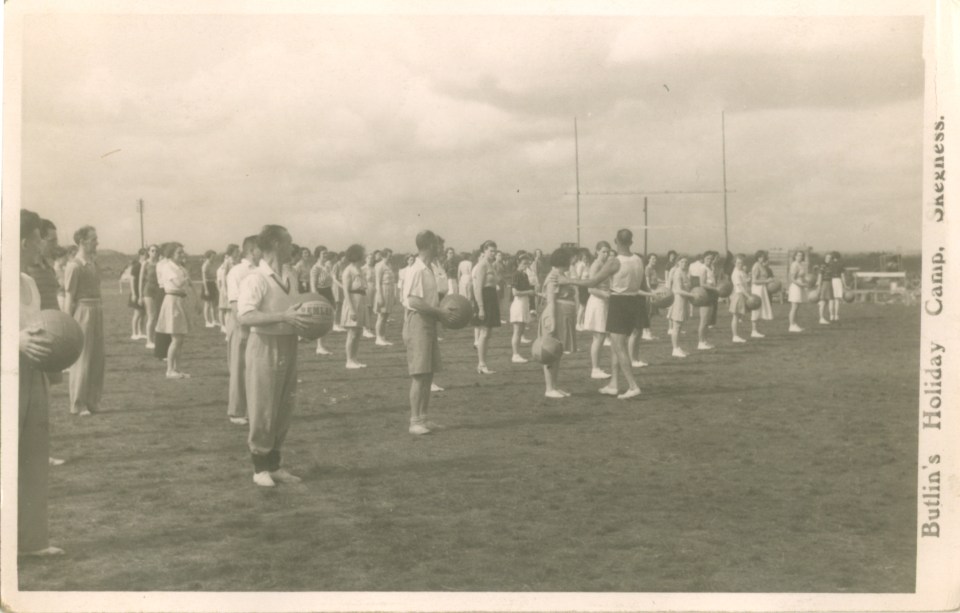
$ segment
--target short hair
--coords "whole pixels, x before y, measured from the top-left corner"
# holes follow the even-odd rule
[[[68,257],[72,257],[76,255],[77,254],[79,250],[77,246],[75,245],[70,245],[65,248],[66,254]]]
[[[632,245],[633,239],[633,234],[631,230],[624,228],[617,231],[615,242],[620,245],[627,246]]]
[[[362,261],[364,257],[365,249],[361,244],[352,244],[346,249],[344,256],[349,263],[356,263]]]
[[[768,256],[768,255],[767,251],[763,250],[757,250],[755,254],[755,260],[758,261]]]
[[[666,258],[669,262],[670,258],[671,254],[675,260],[676,258],[677,260],[678,254],[676,251],[672,249],[668,251],[666,255]]]
[[[47,219],[41,219],[40,224],[40,232],[41,238],[45,238],[48,234],[51,229],[56,233],[57,228],[53,222]]]
[[[562,247],[553,251],[549,260],[551,266],[561,268],[565,268],[570,265],[571,253],[569,249],[563,248]]]
[[[418,233],[415,240],[416,245],[418,250],[423,251],[431,246],[440,244],[439,237],[433,232],[429,230],[425,230]]]
[[[176,253],[178,249],[183,247],[182,243],[176,242],[170,242],[165,244],[164,249],[164,254],[167,259],[172,259]]]
[[[57,259],[67,256],[69,252],[67,248],[58,245],[54,252],[54,258]]]
[[[142,257],[147,255],[148,253],[147,249],[145,248],[140,248],[138,251],[138,256]]]
[[[254,248],[258,248],[258,235],[251,235],[244,238],[242,242],[242,252],[245,254],[249,254],[253,252]]]
[[[206,258],[211,258],[217,254],[214,250],[207,250],[204,254],[205,259]]]
[[[297,260],[301,259],[302,255],[301,247],[298,244],[294,243],[291,246],[291,260]]]
[[[78,229],[74,234],[74,240],[75,244],[79,245],[81,241],[88,239],[90,237],[91,233],[95,232],[95,227],[87,225]]]
[[[498,248],[496,242],[492,240],[485,240],[481,245],[479,252],[481,253],[485,252],[488,248],[493,247],[494,249]]]
[[[227,246],[225,253],[227,256],[234,257],[239,253],[240,249],[237,244],[232,243]]]
[[[606,241],[599,241],[596,246],[596,251],[598,251],[602,248],[609,250],[611,249],[611,248],[610,244]]]
[[[530,254],[524,251],[517,254],[517,258],[519,262],[527,261],[528,262],[532,262],[533,258],[534,257]]]
[[[795,251],[791,259],[795,260],[796,259],[796,255],[799,254],[801,255],[803,260],[805,261],[806,259],[806,253],[802,250],[798,250],[796,251]]]
[[[41,225],[41,217],[36,213],[25,209],[21,209],[20,214],[20,236],[21,240],[25,239],[35,231],[40,231]]]
[[[313,256],[316,260],[320,258],[322,253],[326,252],[327,250],[326,246],[322,245],[317,245],[313,251]]]
[[[257,238],[258,247],[263,251],[267,251],[272,252],[276,250],[277,246],[283,238],[285,234],[289,234],[284,226],[268,224],[263,226]]]
[[[657,254],[655,253],[651,253],[647,256],[647,260],[648,264],[654,259],[659,259]]]

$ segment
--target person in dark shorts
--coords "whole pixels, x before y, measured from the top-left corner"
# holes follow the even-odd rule
[[[475,317],[473,323],[477,331],[476,342],[478,357],[478,363],[477,370],[478,374],[492,374],[495,373],[486,366],[486,356],[489,337],[492,329],[501,325],[499,300],[497,289],[499,281],[494,265],[497,249],[496,242],[487,239],[481,246],[478,260],[472,271],[473,300]]]

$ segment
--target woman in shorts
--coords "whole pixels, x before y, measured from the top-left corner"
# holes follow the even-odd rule
[[[201,265],[201,297],[203,304],[203,315],[206,328],[213,328],[220,327],[217,312],[219,304],[220,293],[217,286],[217,270],[214,265],[214,258],[217,252],[209,250],[204,253],[204,259]]]
[[[357,360],[360,339],[366,323],[367,310],[366,305],[366,295],[367,289],[366,280],[361,270],[365,255],[364,249],[361,245],[353,244],[345,252],[344,258],[346,265],[341,276],[341,284],[345,292],[343,302],[340,324],[347,332],[347,338],[345,344],[347,369],[359,369],[367,366]]]
[[[796,323],[799,306],[803,303],[805,298],[804,293],[807,288],[803,264],[805,260],[805,252],[798,250],[794,254],[789,267],[788,276],[790,284],[788,290],[788,301],[790,302],[789,321],[788,332],[799,333],[804,330]]]
[[[690,277],[688,273],[689,261],[688,256],[679,256],[670,278],[670,288],[674,295],[674,300],[669,309],[668,317],[672,323],[670,333],[673,350],[671,355],[676,358],[684,358],[689,355],[679,346],[679,336],[681,332],[683,323],[687,319],[688,301],[693,297]]]
[[[497,249],[496,242],[487,239],[481,246],[478,260],[471,273],[473,291],[474,321],[476,344],[478,357],[477,374],[493,374],[494,372],[487,367],[486,360],[488,342],[492,329],[501,325],[499,302],[497,289],[499,282],[494,266]]]
[[[529,280],[527,272],[532,262],[532,257],[526,253],[522,253],[518,256],[518,263],[511,289],[513,297],[509,312],[509,319],[513,329],[511,344],[513,355],[511,359],[512,363],[525,363],[529,361],[521,356],[520,349],[526,325],[530,322],[530,303],[534,293],[534,289]]]
[[[596,286],[588,288],[589,296],[584,311],[583,329],[592,334],[592,341],[590,350],[591,368],[591,378],[600,380],[609,378],[612,376],[600,368],[600,352],[607,337],[606,327],[610,293],[610,282],[609,277]],[[613,252],[608,241],[600,241],[596,247],[596,256],[588,271],[588,278],[596,276]]]
[[[834,297],[830,304],[830,321],[839,321],[839,310],[841,301],[845,293],[851,289],[847,284],[845,272],[839,252],[833,251],[831,265],[833,277],[832,275],[833,292]]]

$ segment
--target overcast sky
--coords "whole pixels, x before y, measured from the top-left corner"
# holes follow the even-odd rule
[[[819,250],[920,249],[923,77],[922,18],[706,18],[543,16],[516,17],[269,15],[116,16],[44,15],[25,19],[22,205],[56,221],[64,242],[85,222],[97,226],[102,247],[130,252],[140,246],[136,199],[145,199],[147,242],[180,240],[192,254],[238,241],[265,223],[285,224],[299,243],[343,249],[351,242],[412,252],[415,232],[431,227],[459,250],[473,249],[490,237],[508,252],[576,240],[574,116],[578,122],[580,191],[705,191],[722,189],[721,111],[725,112],[730,248],[735,251],[808,244]],[[723,248],[722,194],[650,196],[650,226],[650,243],[651,251]],[[641,196],[607,197],[581,196],[582,242],[589,245],[625,226],[642,231]]]

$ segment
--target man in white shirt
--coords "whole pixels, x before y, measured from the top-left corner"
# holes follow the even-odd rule
[[[390,314],[395,304],[396,284],[393,270],[390,260],[392,253],[392,249],[386,248],[381,251],[382,259],[374,265],[374,285],[373,292],[375,296],[374,311],[378,314],[375,326],[376,339],[375,344],[381,346],[389,346],[393,344],[385,339],[385,329]]]
[[[243,425],[248,424],[244,374],[245,366],[245,353],[249,329],[237,323],[237,306],[241,281],[256,270],[262,257],[257,242],[257,235],[252,235],[243,240],[243,256],[240,262],[229,269],[225,281],[225,290],[230,310],[226,312],[225,322],[228,344],[229,385],[228,390],[228,417],[232,423]]]
[[[281,226],[267,224],[258,236],[258,244],[263,254],[258,268],[241,281],[237,303],[238,324],[250,327],[245,358],[245,387],[250,426],[248,440],[255,471],[253,479],[258,486],[273,487],[277,483],[297,483],[301,479],[281,468],[281,447],[288,430],[296,402],[298,333],[317,321],[317,317],[297,312],[298,284],[289,264],[293,242],[289,232]]]
[[[440,370],[441,362],[437,331],[437,321],[447,321],[453,313],[440,308],[436,277],[432,268],[433,261],[439,256],[442,240],[432,232],[427,230],[419,233],[416,238],[419,255],[413,264],[407,268],[404,279],[402,301],[404,308],[403,340],[406,348],[408,371],[412,379],[410,394],[411,415],[409,433],[417,435],[427,434],[440,427],[426,420],[434,373]]]

